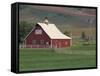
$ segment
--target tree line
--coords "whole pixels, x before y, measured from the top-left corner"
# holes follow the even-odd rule
[[[34,27],[34,23],[29,23],[25,21],[21,21],[19,24],[19,43],[22,43],[24,39],[27,35],[32,29]]]

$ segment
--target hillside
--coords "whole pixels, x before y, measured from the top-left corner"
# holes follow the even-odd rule
[[[90,27],[94,26],[92,27],[96,26],[95,23],[96,25],[95,20],[95,9],[81,8],[76,8],[60,7],[52,7],[44,6],[46,7],[42,6],[34,6],[30,5],[24,6],[26,5],[21,5],[20,8],[20,21],[26,21],[31,23],[34,22],[34,23],[38,22],[42,22],[44,19],[44,17],[48,17],[48,18],[50,22],[50,23],[54,23],[58,26],[75,27],[83,27],[81,28],[86,27]]]

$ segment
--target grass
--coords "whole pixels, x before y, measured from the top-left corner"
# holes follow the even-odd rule
[[[54,69],[62,69],[66,68],[64,69],[73,68],[92,67],[96,67],[96,54],[95,45],[90,45],[86,46],[82,45],[76,45],[78,46],[73,45],[72,47],[66,48],[55,49],[47,48],[36,48],[38,49],[34,48],[21,48],[19,53],[20,55],[19,59],[20,65],[19,64],[20,71],[24,71],[39,70]]]

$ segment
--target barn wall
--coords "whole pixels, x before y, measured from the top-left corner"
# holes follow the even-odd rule
[[[26,39],[25,41],[26,45],[32,45],[34,43],[31,41],[35,40],[38,41],[43,40],[46,42],[44,43],[49,42],[50,42],[50,38],[49,37],[40,26],[36,25],[35,29],[34,29]],[[42,34],[43,35],[41,35],[37,34],[39,35],[35,34],[35,30],[37,29],[41,29],[43,31]],[[42,45],[41,47],[43,47]]]
[[[70,45],[70,41],[72,40],[68,39],[52,39],[52,47],[60,48],[69,47]]]

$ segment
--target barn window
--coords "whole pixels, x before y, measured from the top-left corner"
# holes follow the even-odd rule
[[[36,29],[35,32],[35,34],[42,34],[42,30],[40,29]]]
[[[50,44],[48,43],[50,42],[46,42],[46,45]]]
[[[36,40],[34,40],[33,39],[32,44],[36,44]]]
[[[41,40],[40,43],[43,44],[44,44],[44,40]]]
[[[38,40],[37,39],[36,44],[40,44],[40,40]]]

